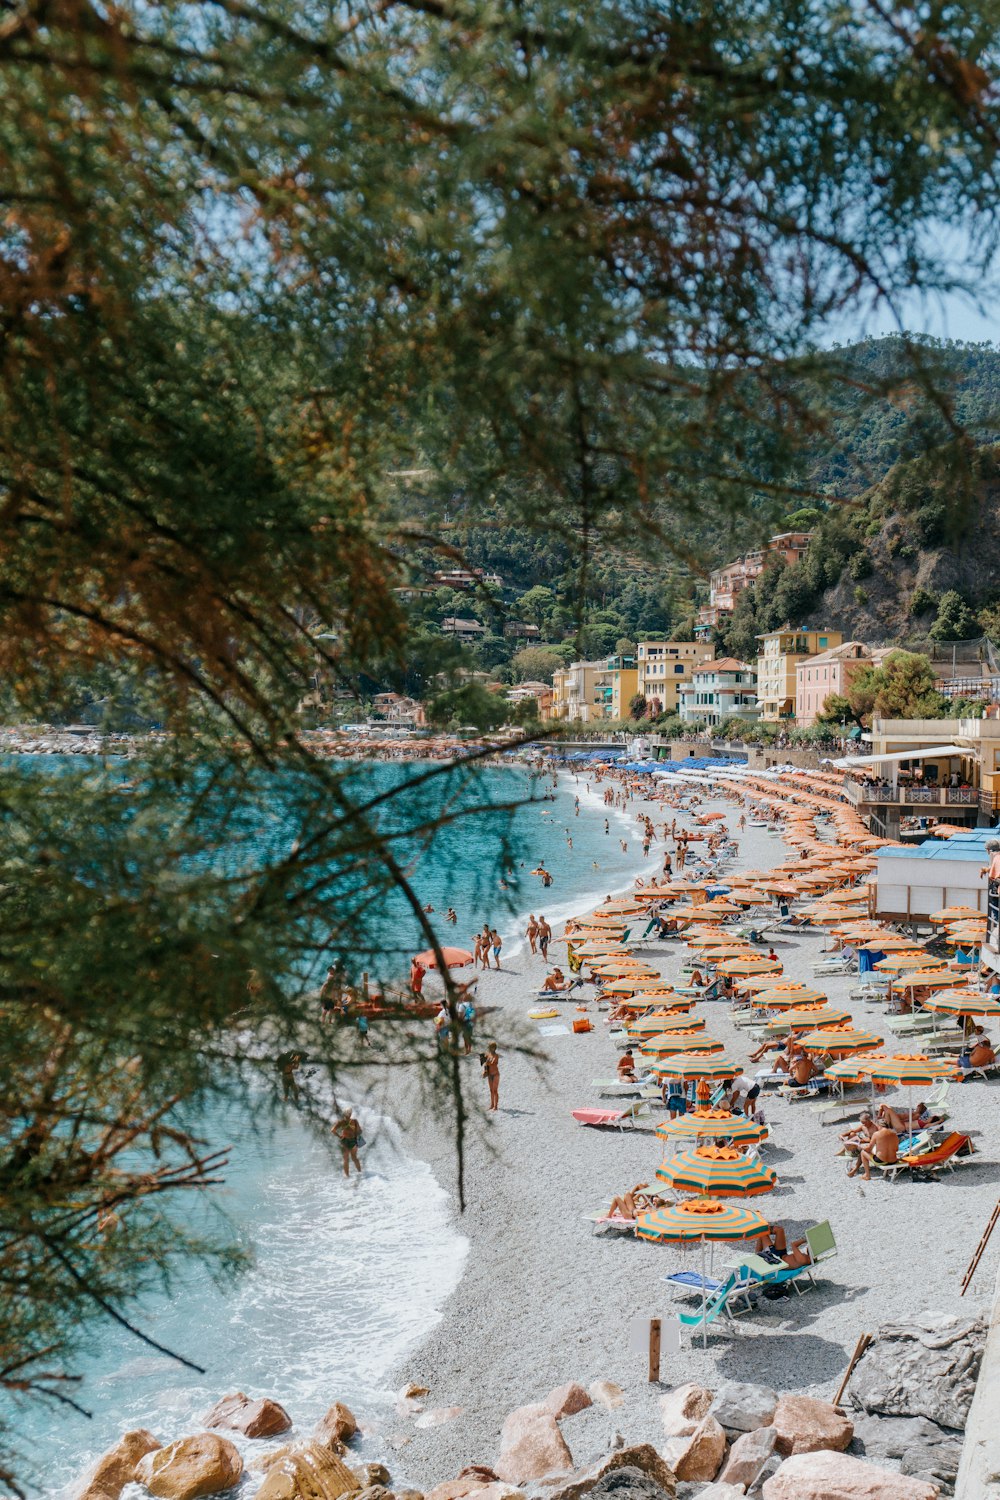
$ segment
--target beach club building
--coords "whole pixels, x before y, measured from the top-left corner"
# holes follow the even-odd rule
[[[802,661],[811,656],[815,656],[841,644],[843,637],[839,631],[786,628],[761,634],[757,638],[761,642],[757,662],[757,694],[761,707],[761,719],[767,723],[796,718],[797,668]]]
[[[637,692],[646,698],[649,703],[658,702],[658,712],[673,713],[678,709],[678,689],[694,668],[715,658],[715,646],[705,641],[641,641],[637,647]]]
[[[757,673],[752,665],[728,657],[708,662],[692,671],[690,680],[681,684],[679,690],[679,713],[682,720],[714,726],[729,716],[754,721],[760,716],[756,689]]]
[[[852,681],[863,668],[879,665],[888,652],[888,648],[872,650],[865,642],[848,641],[799,662],[796,667],[796,695],[795,718],[799,726],[808,727],[817,721],[829,696],[846,694]]]

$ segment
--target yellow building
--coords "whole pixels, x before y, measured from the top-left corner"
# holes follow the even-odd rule
[[[659,705],[657,712],[672,713],[678,710],[678,689],[690,675],[693,668],[715,658],[715,645],[700,641],[645,641],[639,643],[637,649],[637,692],[651,702],[656,701]]]
[[[555,671],[553,675],[552,704],[546,718],[557,721],[588,722],[605,716],[595,710],[595,684],[597,676],[604,671],[604,662],[580,662]]]
[[[621,720],[628,716],[630,700],[638,693],[638,670],[632,657],[615,656],[608,660],[603,670],[596,674],[594,685],[594,717],[610,720]]]
[[[795,719],[797,686],[797,666],[801,661],[842,644],[842,632],[827,630],[822,631],[786,628],[757,636],[762,645],[757,660],[757,697],[761,707],[761,718],[763,722]]]

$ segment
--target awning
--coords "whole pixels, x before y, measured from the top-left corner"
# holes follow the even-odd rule
[[[971,748],[950,744],[877,755],[858,755],[843,757],[832,761],[836,767],[844,769],[869,765],[898,763],[904,761],[931,759],[960,756],[969,757],[975,753]]]

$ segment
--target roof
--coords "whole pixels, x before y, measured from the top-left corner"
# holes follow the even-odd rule
[[[866,643],[858,641],[848,641],[837,646],[830,648],[799,663],[800,668],[809,667],[819,664],[843,660],[872,660],[872,650]]]
[[[946,744],[877,755],[858,755],[843,757],[833,761],[834,766],[843,769],[850,769],[863,766],[942,757],[963,756],[968,757],[971,753],[969,747],[963,747],[952,744]]]
[[[724,658],[706,662],[692,670],[692,676],[709,675],[713,672],[721,671],[732,672],[756,672],[756,668],[747,663],[739,661],[733,658]]]

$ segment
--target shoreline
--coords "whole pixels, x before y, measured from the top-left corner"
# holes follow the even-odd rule
[[[594,1233],[585,1218],[631,1184],[652,1179],[660,1152],[651,1133],[589,1130],[571,1119],[572,1108],[597,1102],[591,1079],[612,1074],[617,1055],[601,1016],[591,1007],[594,1032],[541,1038],[526,1017],[545,968],[539,957],[505,952],[505,968],[480,989],[480,1002],[515,1024],[548,1055],[542,1066],[514,1053],[502,1059],[500,1114],[473,1122],[466,1144],[466,1212],[456,1212],[454,1145],[446,1129],[423,1114],[405,1123],[407,1145],[451,1194],[455,1226],[470,1242],[463,1273],[436,1326],[394,1373],[397,1384],[430,1387],[425,1406],[450,1413],[439,1425],[420,1428],[405,1410],[380,1434],[389,1464],[420,1490],[450,1479],[470,1463],[495,1464],[506,1413],[569,1381],[612,1381],[623,1390],[622,1428],[633,1442],[663,1443],[659,1395],[689,1379],[715,1389],[722,1380],[742,1380],[831,1399],[859,1335],[928,1305],[969,1316],[977,1312],[1000,1250],[993,1249],[972,1297],[959,1299],[959,1275],[995,1202],[994,1169],[985,1157],[963,1170],[960,1221],[955,1223],[955,1177],[920,1185],[916,1204],[906,1185],[849,1180],[836,1158],[839,1130],[825,1129],[807,1105],[767,1099],[763,1105],[772,1134],[763,1159],[778,1170],[779,1184],[763,1212],[797,1236],[811,1223],[831,1220],[839,1250],[814,1291],[758,1310],[729,1336],[714,1330],[706,1352],[698,1343],[664,1359],[662,1385],[647,1382],[644,1357],[629,1351],[631,1318],[668,1315],[673,1307],[662,1277],[688,1263],[679,1248]],[[988,1141],[1000,1126],[1000,1092],[975,1082],[958,1091],[957,1125]],[[788,979],[807,980],[826,940],[822,929],[774,936]],[[774,867],[789,856],[784,837],[747,825],[733,869]],[[747,1035],[733,1026],[726,1005],[705,1004],[706,1029],[742,1062],[749,1051]],[[848,993],[854,981],[836,975],[817,980],[835,1006],[850,1008],[858,1025],[879,1025]],[[645,951],[662,973],[675,976],[686,948],[664,942]],[[732,800],[699,788],[703,812],[718,809],[734,817]],[[915,1292],[910,1268],[916,1264],[929,1291]],[[478,1068],[472,1067],[469,1088],[479,1087]]]

